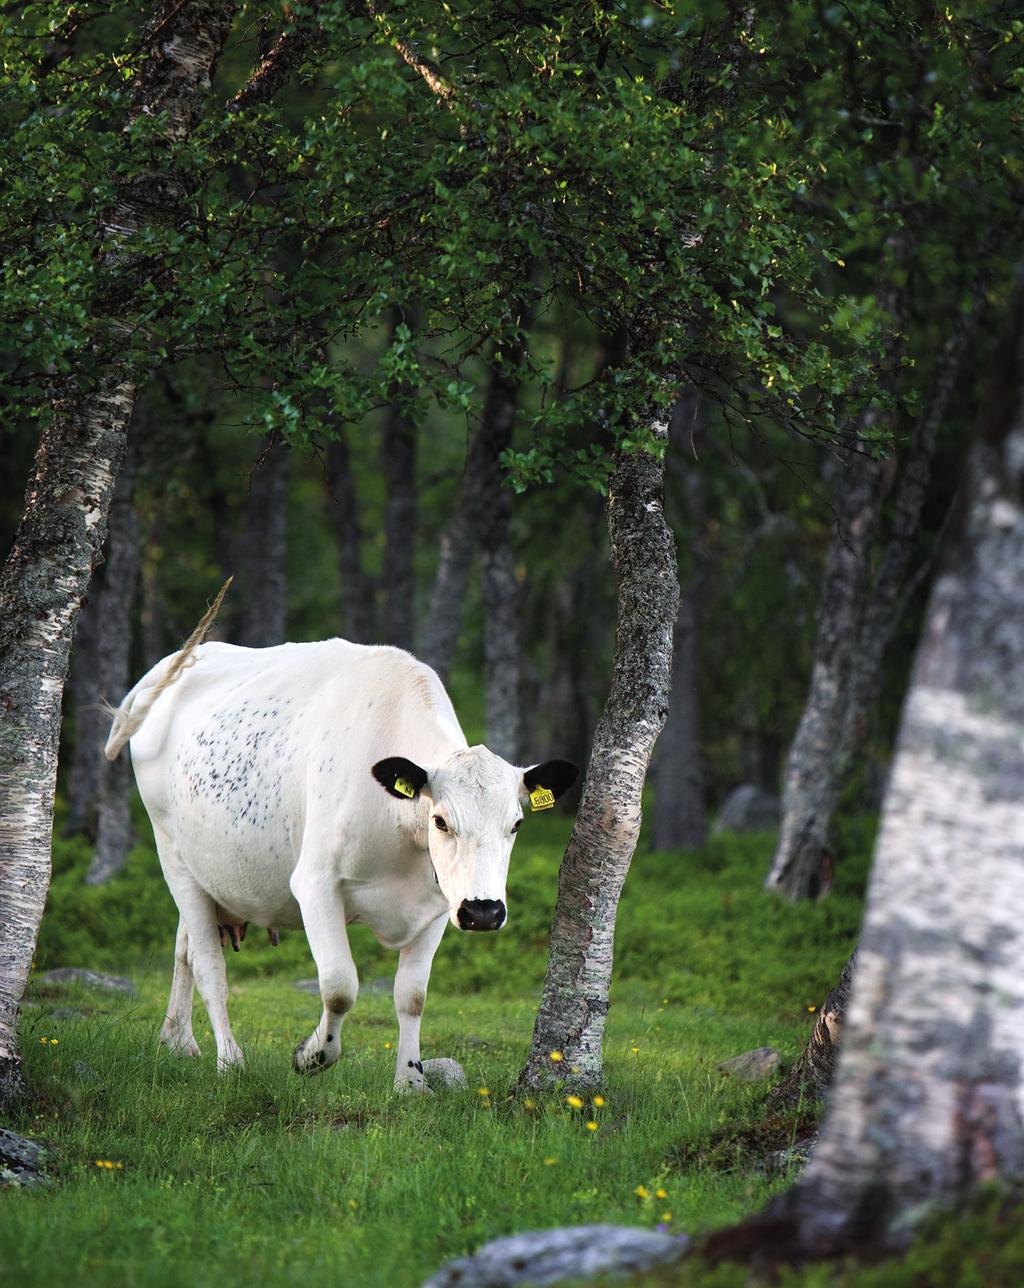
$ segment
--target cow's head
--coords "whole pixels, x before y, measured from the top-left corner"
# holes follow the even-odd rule
[[[526,808],[547,808],[576,782],[578,767],[562,760],[548,761],[528,769],[513,766],[481,746],[454,751],[437,765],[426,769],[403,757],[390,757],[373,765],[373,776],[394,797],[412,807],[421,797],[428,802],[426,842],[441,891],[448,901],[450,921],[462,930],[499,930],[506,920],[506,880],[511,850]]]

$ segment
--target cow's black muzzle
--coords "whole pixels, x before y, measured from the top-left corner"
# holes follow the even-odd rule
[[[461,929],[467,931],[497,931],[506,921],[506,910],[503,902],[496,900],[464,900],[457,910],[458,923]]]

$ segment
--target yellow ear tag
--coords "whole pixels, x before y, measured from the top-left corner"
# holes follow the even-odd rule
[[[552,791],[539,785],[531,791],[529,796],[531,807],[533,811],[539,811],[552,808],[555,802],[555,797]]]
[[[394,785],[395,791],[408,798],[413,798],[415,795],[415,789],[406,778],[396,778]]]

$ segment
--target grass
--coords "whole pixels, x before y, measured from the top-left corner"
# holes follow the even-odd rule
[[[76,842],[57,845],[57,872],[37,964],[116,968],[135,979],[138,997],[32,992],[23,1027],[27,1074],[40,1096],[31,1116],[15,1126],[53,1145],[57,1183],[50,1191],[8,1193],[0,1206],[0,1270],[18,1284],[49,1283],[56,1275],[109,1284],[221,1284],[242,1279],[402,1288],[418,1284],[441,1263],[503,1233],[558,1224],[605,1221],[696,1232],[736,1220],[762,1203],[786,1178],[769,1178],[752,1148],[764,1093],[720,1074],[717,1063],[754,1046],[774,1045],[789,1059],[801,1050],[812,1016],[844,962],[857,928],[864,859],[847,863],[830,901],[792,910],[759,889],[772,845],[767,835],[714,841],[700,852],[653,856],[641,845],[621,905],[615,985],[607,1031],[605,1104],[574,1107],[556,1092],[528,1104],[508,1093],[529,1044],[566,820],[538,817],[513,856],[509,927],[494,937],[445,936],[424,1018],[424,1056],[455,1056],[465,1067],[470,1089],[421,1099],[397,1098],[391,1091],[396,1026],[389,994],[365,988],[345,1028],[343,1060],[320,1078],[301,1079],[290,1070],[291,1050],[317,1020],[317,1000],[291,987],[314,972],[301,935],[290,935],[277,951],[251,937],[230,964],[232,1024],[248,1058],[245,1070],[218,1077],[205,1014],[197,1000],[198,1061],[174,1057],[155,1044],[169,983],[174,914],[147,846],[137,847],[126,875],[105,889],[84,890],[80,880],[87,857]],[[361,933],[353,942],[364,983],[393,970],[394,958]],[[81,1019],[55,1019],[55,1007],[83,1011]],[[869,847],[863,830],[852,839],[862,857]]]

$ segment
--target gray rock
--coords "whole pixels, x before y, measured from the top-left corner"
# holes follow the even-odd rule
[[[468,1085],[462,1066],[455,1059],[445,1058],[436,1058],[422,1062],[424,1075],[429,1085],[445,1087],[464,1088]]]
[[[37,1142],[20,1136],[0,1127],[0,1187],[21,1187],[26,1188],[47,1186],[52,1182],[41,1173],[49,1158],[48,1151]]]
[[[106,975],[82,968],[58,968],[33,977],[33,984],[38,987],[50,987],[77,984],[86,988],[120,992],[131,996],[135,996],[135,987],[129,979]]]
[[[809,1160],[818,1139],[818,1132],[796,1142],[787,1148],[769,1153],[763,1160],[762,1169],[771,1176],[788,1171],[792,1167],[803,1167]]]
[[[306,993],[319,995],[319,984],[317,979],[301,980],[293,982],[293,987]]]
[[[423,1284],[422,1288],[514,1288],[518,1285],[534,1285],[538,1288],[568,1280],[592,1278],[601,1275],[630,1275],[680,1259],[688,1249],[688,1238],[638,1228],[596,1224],[521,1233],[488,1242],[473,1255],[450,1261]]]
[[[758,1081],[769,1076],[777,1070],[781,1059],[778,1051],[770,1047],[762,1047],[748,1051],[719,1064],[718,1068],[722,1072],[744,1081]]]
[[[780,814],[779,802],[777,798],[754,784],[742,784],[733,789],[724,801],[713,829],[713,836],[725,831],[743,832],[773,829],[778,825]]]

